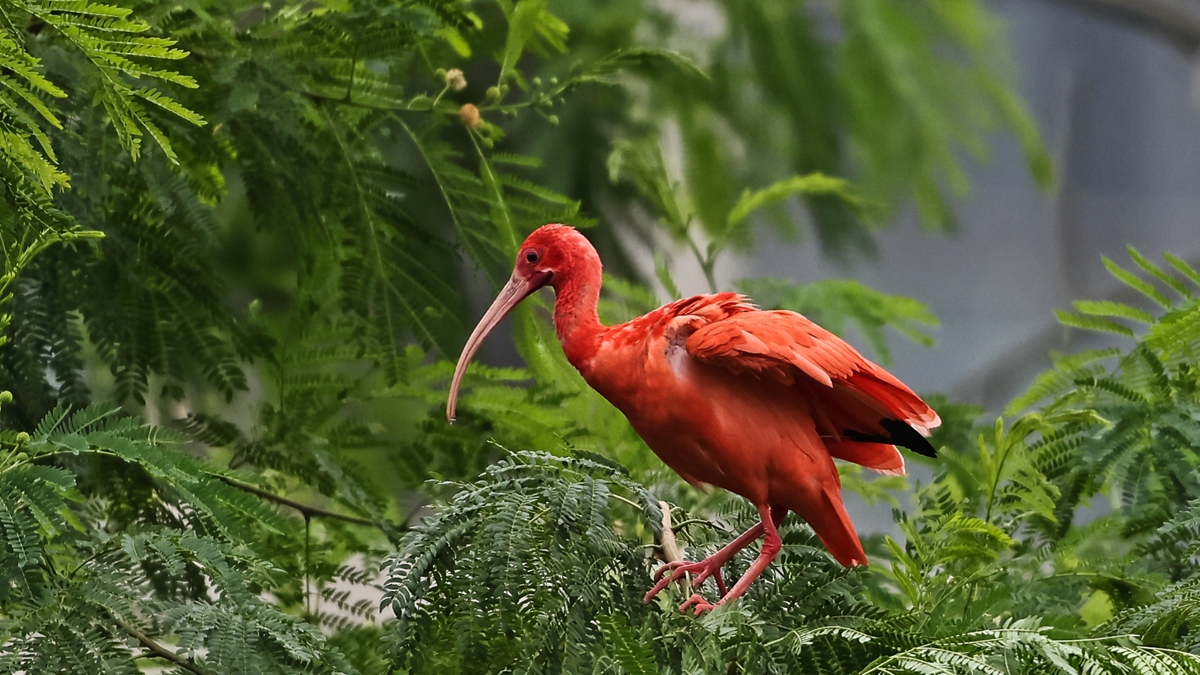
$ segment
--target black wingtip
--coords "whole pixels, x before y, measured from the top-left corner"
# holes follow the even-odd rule
[[[888,431],[893,443],[907,448],[921,455],[932,458],[937,458],[936,450],[929,440],[907,423],[899,420],[886,419],[881,421],[881,425]]]
[[[880,421],[880,426],[887,432],[887,436],[868,434],[853,430],[847,430],[842,434],[851,440],[863,442],[885,443],[904,447],[926,457],[937,458],[936,448],[923,436],[907,423],[900,420],[890,419],[884,419]]]

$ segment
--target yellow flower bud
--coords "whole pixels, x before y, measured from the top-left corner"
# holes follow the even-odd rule
[[[474,104],[468,103],[462,106],[459,113],[462,123],[470,129],[474,129],[478,127],[482,120],[478,109]]]

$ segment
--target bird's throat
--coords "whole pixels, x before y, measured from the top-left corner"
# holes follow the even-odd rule
[[[554,313],[555,329],[568,359],[580,372],[586,372],[588,364],[598,349],[603,326],[600,322],[597,311],[601,282],[599,269],[589,274],[570,274],[560,283],[555,284],[556,299]]]

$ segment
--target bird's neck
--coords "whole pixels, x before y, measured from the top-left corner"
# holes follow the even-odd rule
[[[590,259],[563,277],[560,282],[554,284],[556,294],[554,321],[557,334],[568,360],[581,372],[586,372],[588,363],[598,350],[603,329],[597,313],[597,306],[602,280],[598,256],[592,265]]]

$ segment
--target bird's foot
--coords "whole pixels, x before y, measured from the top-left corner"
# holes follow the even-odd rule
[[[716,580],[720,594],[724,596],[726,592],[726,586],[720,569],[725,560],[710,557],[697,562],[675,561],[662,566],[656,570],[654,577],[657,582],[644,597],[644,602],[648,602],[673,582],[682,579],[688,574],[696,574],[692,582],[697,587],[710,577]],[[671,571],[671,575],[665,575],[666,571]]]
[[[690,609],[694,611],[694,616],[698,616],[707,611],[711,611],[723,602],[719,601],[715,605],[697,593],[693,593],[686,601],[679,606],[678,611],[682,612],[686,612]]]

